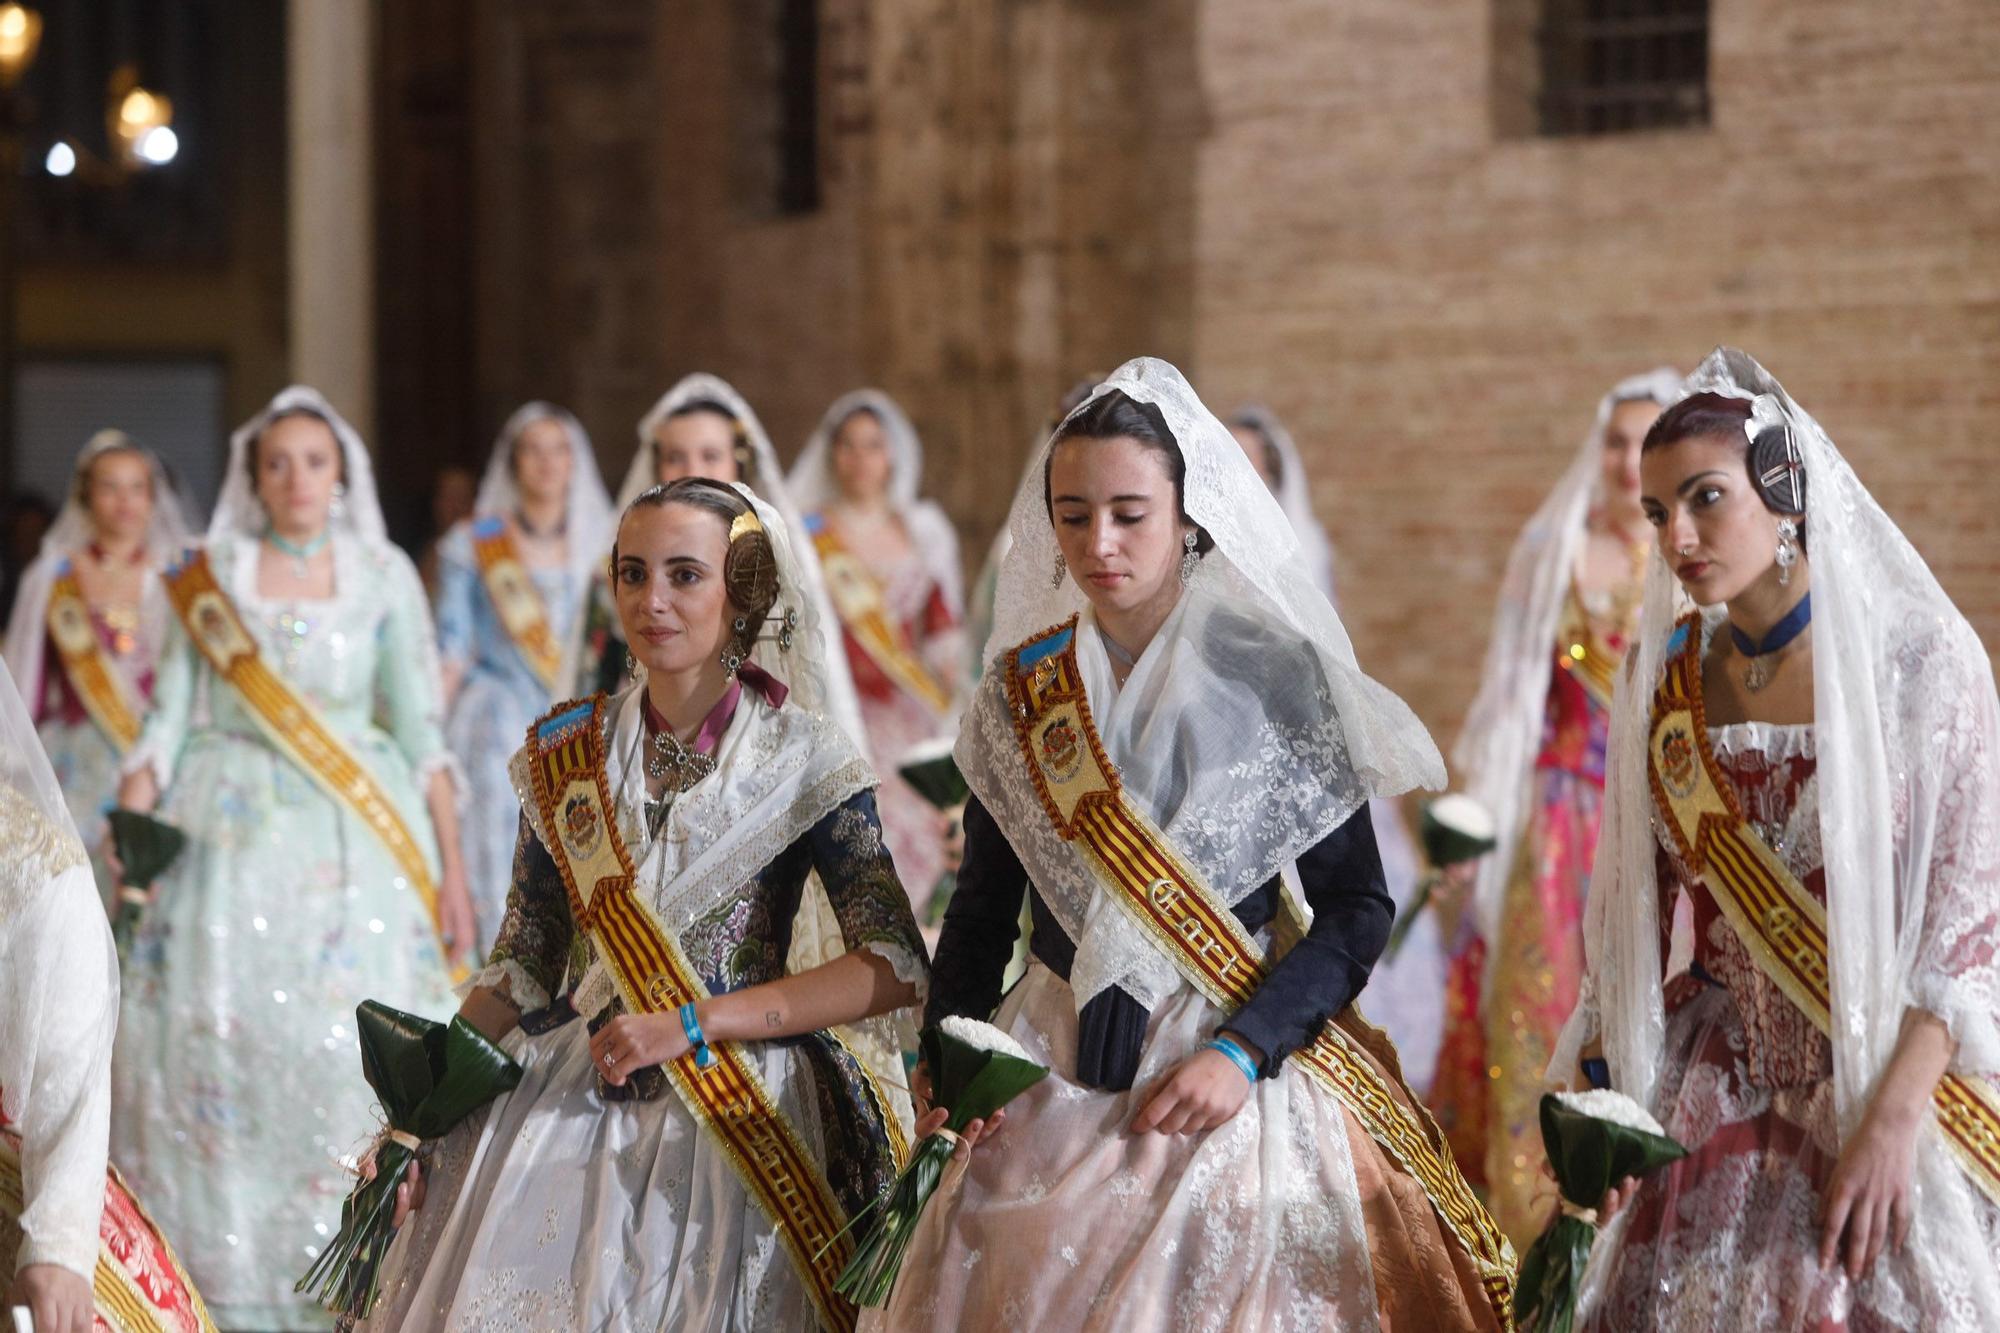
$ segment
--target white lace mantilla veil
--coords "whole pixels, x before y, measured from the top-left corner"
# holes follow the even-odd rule
[[[831,441],[842,423],[859,410],[872,411],[881,426],[891,458],[889,501],[905,525],[912,543],[937,577],[949,609],[956,620],[964,617],[965,597],[956,530],[940,506],[919,496],[924,461],[921,440],[908,416],[889,395],[878,389],[864,388],[844,394],[830,405],[787,476],[789,492],[805,513],[822,510],[839,497],[838,486],[831,469]]]
[[[1050,586],[1059,550],[1046,502],[1043,465],[1055,437],[1044,443],[1013,502],[1009,524],[1014,539],[1000,572],[988,668],[962,729],[955,755],[972,789],[993,814],[1078,951],[1070,980],[1078,1007],[1115,984],[1150,1009],[1179,984],[1170,962],[1095,888],[1075,853],[1057,837],[1026,778],[1003,687],[991,664],[1004,651],[1079,614],[1078,655],[1102,739],[1129,795],[1230,904],[1258,888],[1372,799],[1443,784],[1443,762],[1425,729],[1402,700],[1361,672],[1339,617],[1310,576],[1289,523],[1227,428],[1202,404],[1179,371],[1165,361],[1142,356],[1101,382],[1077,412],[1114,390],[1157,408],[1186,461],[1185,510],[1215,541],[1186,591],[1120,690],[1083,595],[1071,577]]]
[[[31,1197],[22,1219],[22,1262],[56,1262],[87,1275],[96,1257],[108,1139],[110,1093],[108,1071],[118,1006],[118,967],[94,878],[66,802],[12,676],[0,661],[0,842],[8,853],[0,872],[0,1109],[24,1140],[22,1177]],[[103,963],[84,974],[79,967],[100,956]]]
[[[1265,439],[1279,456],[1280,473],[1277,498],[1298,539],[1303,559],[1321,592],[1331,601],[1335,600],[1335,549],[1315,513],[1303,462],[1293,437],[1273,411],[1259,403],[1245,403],[1229,416],[1230,424],[1250,427]]]
[[[1600,497],[1604,440],[1614,408],[1625,402],[1649,401],[1664,407],[1681,396],[1680,372],[1664,366],[1620,380],[1599,402],[1592,426],[1556,485],[1519,534],[1506,565],[1478,691],[1451,756],[1460,787],[1492,812],[1498,844],[1479,864],[1472,904],[1480,934],[1490,943],[1499,939],[1502,904],[1529,812],[1535,756],[1540,745],[1561,617],[1584,545],[1589,511]],[[1500,954],[1490,952],[1488,974]]]
[[[2000,910],[2000,706],[1986,650],[1913,547],[1868,492],[1822,429],[1754,359],[1734,348],[1718,348],[1689,377],[1680,396],[1709,392],[1752,402],[1754,432],[1783,421],[1802,455],[1806,484],[1805,532],[1810,561],[1818,805],[1829,923],[1835,1097],[1842,1136],[1854,1131],[1895,1045],[1905,1009],[1918,1007],[1946,1021],[1958,1047],[1950,1068],[1965,1074],[2000,1072],[2000,961],[1991,957],[1991,933]],[[1550,1063],[1554,1079],[1569,1075],[1585,1042],[1600,1035],[1614,1087],[1646,1104],[1655,1096],[1665,1032],[1647,747],[1651,699],[1673,623],[1674,580],[1656,551],[1649,563],[1642,631],[1627,660],[1632,672],[1615,705],[1604,819],[1586,914],[1587,973],[1581,998]],[[1917,1212],[1908,1247],[1925,1290],[1904,1296],[1949,1327],[1988,1327],[2000,1305],[2000,1270],[1981,1244],[1975,1190],[1932,1127],[1921,1135],[1916,1166]]]
[[[736,419],[751,456],[747,475],[739,479],[779,514],[807,593],[800,604],[812,608],[822,642],[819,664],[823,675],[817,693],[801,693],[799,705],[828,714],[859,746],[865,744],[859,701],[845,657],[839,624],[831,609],[816,551],[806,538],[802,519],[786,484],[785,474],[765,429],[747,401],[726,381],[705,372],[686,375],[655,403],[637,425],[638,450],[628,468],[617,499],[613,526],[635,498],[657,483],[654,431],[684,406],[702,401],[717,403]]]
[[[327,422],[341,450],[345,467],[345,494],[336,505],[328,523],[334,535],[359,539],[364,545],[388,544],[387,531],[376,488],[371,458],[358,433],[316,389],[296,384],[283,390],[231,435],[224,483],[206,534],[210,543],[226,537],[259,540],[269,526],[268,516],[256,494],[246,461],[251,443],[279,416],[298,411],[313,413]]]
[[[531,401],[518,408],[501,427],[482,475],[475,502],[474,514],[511,514],[520,502],[512,467],[513,446],[522,431],[539,420],[555,421],[565,433],[572,453],[572,469],[565,512],[565,532],[570,570],[575,575],[588,577],[598,574],[615,535],[615,515],[587,434],[573,413],[545,401]]]
[[[25,571],[7,624],[4,653],[17,685],[34,694],[42,682],[47,639],[47,602],[60,563],[89,545],[94,535],[86,503],[78,496],[78,484],[93,462],[107,452],[134,450],[145,459],[153,479],[153,504],[144,546],[147,562],[155,569],[164,569],[188,544],[191,534],[186,505],[172,478],[156,454],[119,430],[103,430],[94,434],[79,453],[73,468],[71,490],[41,545],[37,560]],[[142,604],[139,634],[148,647],[147,660],[156,657],[166,631],[167,608],[162,598],[148,597]]]

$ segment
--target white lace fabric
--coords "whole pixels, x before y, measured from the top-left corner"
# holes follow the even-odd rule
[[[82,844],[9,672],[0,664],[0,839],[8,854],[0,868],[0,1108],[21,1140],[23,1210],[18,1221],[24,1237],[15,1265],[56,1264],[89,1279],[95,1269],[108,1154],[110,1103],[109,1068],[118,1008],[118,973],[110,933]],[[10,1284],[14,1274],[0,1272],[0,1285]]]
[[[1904,1014],[1913,1005],[1939,1015],[1960,1043],[1953,1068],[1968,1073],[2000,1072],[2000,950],[2000,708],[1986,651],[1911,545],[1870,495],[1818,424],[1750,356],[1722,347],[1687,379],[1682,396],[1709,391],[1754,402],[1762,418],[1785,420],[1804,460],[1813,609],[1816,778],[1829,919],[1835,1095],[1842,1134],[1854,1131],[1897,1040]],[[1642,625],[1613,714],[1604,820],[1586,918],[1589,966],[1584,995],[1551,1061],[1552,1076],[1566,1076],[1585,1041],[1601,1035],[1614,1087],[1650,1105],[1658,1083],[1665,1040],[1653,826],[1646,755],[1651,701],[1673,620],[1676,587],[1657,551],[1649,563]],[[1987,1327],[2000,1309],[2000,1267],[1978,1244],[1976,1191],[1930,1127],[1919,1142],[1916,1182],[1920,1202],[1911,1240],[1925,1288],[1918,1301],[1939,1327]]]
[[[1618,404],[1648,400],[1664,406],[1678,395],[1681,378],[1672,368],[1660,367],[1622,380],[1600,400],[1593,423],[1555,487],[1521,531],[1507,561],[1479,687],[1451,756],[1459,786],[1493,813],[1498,840],[1495,850],[1479,862],[1473,900],[1478,928],[1488,942],[1500,939],[1502,903],[1531,807],[1535,758],[1540,746],[1559,625],[1584,544],[1590,509],[1600,498],[1604,436]]]
[[[1373,798],[1443,784],[1443,762],[1421,724],[1398,697],[1360,671],[1339,618],[1306,571],[1289,523],[1227,429],[1204,407],[1180,373],[1166,362],[1142,357],[1118,369],[1084,404],[1115,389],[1158,408],[1186,463],[1186,511],[1215,541],[1191,583],[1120,689],[1080,589],[1069,579],[1050,587],[1058,546],[1045,501],[1043,448],[1014,499],[1010,520],[1013,542],[1000,571],[989,662],[1029,637],[1082,614],[1076,647],[1098,728],[1127,793],[1229,903],[1258,888]],[[1056,836],[1028,780],[1000,677],[989,670],[968,712],[955,755],[972,789],[993,814],[1078,951],[1070,979],[1079,1008],[1107,986],[1118,985],[1150,1008],[1180,984],[1169,960],[1104,896],[1074,850]]]

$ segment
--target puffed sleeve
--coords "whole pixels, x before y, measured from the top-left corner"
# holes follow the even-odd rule
[[[1224,1028],[1254,1043],[1264,1054],[1263,1075],[1274,1076],[1289,1053],[1314,1038],[1326,1021],[1355,1000],[1387,942],[1394,913],[1394,902],[1388,893],[1368,807],[1364,804],[1343,824],[1297,859],[1298,878],[1315,916],[1305,938],[1280,960],[1249,1002],[1224,1024]]]
[[[873,789],[864,789],[851,795],[814,825],[807,835],[813,866],[819,875],[848,951],[873,951],[889,960],[898,979],[917,988],[916,1002],[922,1003],[929,982],[930,964],[905,891],[885,845]]]
[[[486,965],[471,977],[466,986],[492,989],[525,1013],[547,1006],[561,986],[575,937],[575,928],[560,871],[534,831],[525,811],[520,818],[512,875],[503,921]]]
[[[458,792],[466,787],[444,742],[442,680],[428,602],[413,565],[401,552],[384,545],[372,549],[369,565],[379,578],[386,611],[380,625],[375,690],[386,728],[414,770],[420,791],[440,769],[451,773]]]
[[[177,616],[169,617],[154,682],[151,703],[137,743],[120,764],[123,774],[149,769],[162,793],[170,786],[175,767],[190,730],[194,709],[198,676],[207,669]]]
[[[1029,882],[1025,870],[997,822],[976,796],[967,801],[964,814],[965,852],[954,892],[946,907],[925,1023],[956,1015],[988,1020],[1000,1001],[1002,983],[1018,936],[1021,907]]]
[[[474,652],[477,601],[484,594],[480,577],[473,561],[469,529],[462,523],[453,527],[437,545],[437,591],[435,607],[437,643],[442,664],[449,669],[462,671],[469,664]]]
[[[16,1269],[32,1264],[56,1264],[89,1280],[95,1269],[106,1183],[110,1097],[109,1070],[118,1006],[118,978],[110,933],[88,865],[68,867],[35,896],[24,916],[9,922],[7,948],[0,952],[0,1030],[13,1048],[0,1063],[12,1068],[26,1056],[25,1096],[8,1088],[9,1110],[18,1110],[24,1209],[19,1220],[23,1236]]]

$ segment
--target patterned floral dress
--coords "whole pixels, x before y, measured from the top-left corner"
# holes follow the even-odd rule
[[[1603,805],[1610,688],[1629,641],[1636,605],[1616,597],[1590,610],[1574,586],[1561,621],[1525,831],[1503,900],[1500,942],[1487,943],[1466,927],[1449,967],[1446,1034],[1431,1097],[1468,1179],[1484,1184],[1495,1217],[1521,1250],[1541,1232],[1556,1201],[1541,1142],[1538,1111],[1549,1054],[1578,996],[1583,974],[1582,920]]]
[[[810,1301],[768,1219],[751,1201],[724,1152],[691,1115],[659,1066],[637,1072],[622,1089],[603,1083],[589,1053],[589,1035],[623,1009],[618,1000],[586,1022],[571,1004],[596,952],[575,925],[559,871],[525,814],[520,821],[509,908],[490,961],[474,983],[494,988],[524,1010],[521,1024],[503,1043],[526,1071],[519,1086],[449,1133],[436,1147],[425,1205],[403,1231],[385,1269],[384,1297],[370,1328],[683,1331],[809,1330],[818,1326]],[[679,942],[711,993],[737,990],[783,977],[794,916],[809,872],[823,882],[848,949],[882,953],[903,980],[924,984],[929,965],[877,818],[873,792],[863,788],[845,799],[701,912]],[[894,1170],[880,1108],[852,1054],[822,1033],[747,1045],[746,1052],[851,1216],[885,1188]],[[623,800],[619,819],[645,884],[650,839]]]
[[[466,872],[474,906],[481,954],[490,950],[504,916],[519,815],[506,767],[531,723],[555,701],[506,630],[487,591],[475,558],[469,522],[456,525],[439,544],[439,586],[435,610],[441,659],[464,674],[445,721],[445,737],[469,784],[462,823]],[[559,640],[576,623],[590,581],[565,568],[531,568],[528,572]]]
[[[426,908],[376,834],[262,737],[239,694],[217,678],[176,626],[163,656],[153,714],[129,763],[152,765],[165,793],[158,815],[188,834],[188,846],[158,884],[126,964],[113,1074],[112,1157],[176,1243],[221,1326],[269,1330],[318,1329],[331,1322],[291,1286],[335,1227],[353,1178],[343,1160],[365,1145],[354,1138],[374,1122],[371,1091],[361,1077],[353,1009],[364,998],[439,1019],[455,1009],[444,960]],[[435,866],[434,837],[420,792],[431,773],[450,764],[440,728],[440,694],[426,603],[413,567],[396,550],[335,536],[335,596],[324,601],[278,603],[255,595],[256,543],[227,537],[208,552],[217,580],[231,594],[265,661],[313,706],[386,791]]]
[[[1627,1228],[1599,1247],[1592,1267],[1602,1266],[1603,1294],[1588,1327],[1606,1332],[1757,1330],[1827,1333],[1936,1327],[1935,1311],[1921,1309],[1912,1253],[1887,1251],[1860,1284],[1850,1283],[1841,1267],[1819,1268],[1819,1205],[1840,1156],[1830,1043],[1762,971],[1739,940],[1706,887],[1664,846],[1657,856],[1664,922],[1683,893],[1693,906],[1695,963],[1668,985],[1665,1053],[1654,1110],[1668,1132],[1691,1149],[1689,1156],[1645,1180],[1631,1206]],[[1816,899],[1825,902],[1813,728],[1749,723],[1710,728],[1714,757],[1752,825]],[[1987,1252],[2000,1252],[2000,1212],[1982,1194],[1976,1197]]]

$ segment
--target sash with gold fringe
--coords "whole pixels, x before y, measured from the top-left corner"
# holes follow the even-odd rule
[[[550,624],[545,603],[520,558],[504,520],[495,514],[476,518],[471,528],[474,555],[484,586],[502,624],[527,666],[551,693],[558,688],[563,656],[562,647]]]
[[[140,736],[141,710],[120,670],[108,659],[89,612],[88,606],[71,563],[66,558],[59,566],[49,593],[46,617],[50,638],[66,676],[88,715],[121,756],[130,750]]]
[[[635,867],[618,827],[606,769],[603,718],[607,700],[601,695],[561,705],[532,726],[528,734],[530,782],[546,843],[564,881],[574,921],[591,939],[629,1013],[671,1013],[710,994],[676,940],[635,889]],[[671,1082],[688,1110],[722,1148],[751,1197],[772,1221],[825,1326],[844,1333],[855,1328],[857,1309],[833,1288],[854,1250],[843,1209],[795,1127],[786,1119],[741,1042],[710,1041],[717,1060],[703,1070],[690,1053],[665,1067]],[[907,1152],[893,1118],[885,1113],[900,1162]]]
[[[1074,618],[1010,651],[1001,659],[1010,710],[1030,779],[1058,835],[1078,850],[1086,867],[1175,965],[1181,976],[1218,1007],[1235,1011],[1251,999],[1271,969],[1245,928],[1150,819],[1123,794],[1120,776],[1102,748],[1076,658]],[[1405,1104],[1356,1048],[1375,1034],[1351,1007],[1289,1059],[1332,1092],[1402,1170],[1421,1184],[1445,1228],[1472,1258],[1500,1327],[1511,1329],[1515,1258],[1510,1244],[1463,1178],[1436,1125],[1413,1097]]]
[[[1649,777],[1653,800],[1689,871],[1701,878],[1724,917],[1759,968],[1823,1034],[1831,1034],[1829,946],[1827,912],[1748,822],[1732,785],[1720,774],[1708,735],[1703,694],[1699,616],[1690,616],[1677,627],[1652,705],[1649,744]],[[1983,1079],[1946,1074],[1934,1089],[1932,1099],[1943,1138],[1977,1187],[2000,1204],[2000,1098]]]
[[[842,544],[832,525],[821,515],[811,515],[805,520],[825,575],[828,594],[841,621],[878,668],[901,688],[940,713],[949,710],[952,700],[949,692],[921,661],[904,626],[889,613],[882,583]]]
[[[99,1222],[99,1249],[91,1280],[94,1311],[98,1327],[107,1326],[116,1333],[214,1333],[215,1326],[191,1279],[149,1215],[135,1199],[114,1167],[106,1173],[103,1210]],[[0,1231],[15,1225],[25,1208],[20,1143],[13,1130],[0,1127]],[[11,1274],[16,1254],[0,1244],[7,1270]]]
[[[437,889],[420,846],[377,779],[325,722],[316,709],[292,690],[263,660],[235,605],[215,579],[205,552],[195,551],[163,576],[171,604],[197,650],[222,681],[234,689],[266,740],[332,798],[346,807],[376,835],[425,907],[442,940],[442,926]],[[453,979],[461,979],[466,969],[456,964]]]

